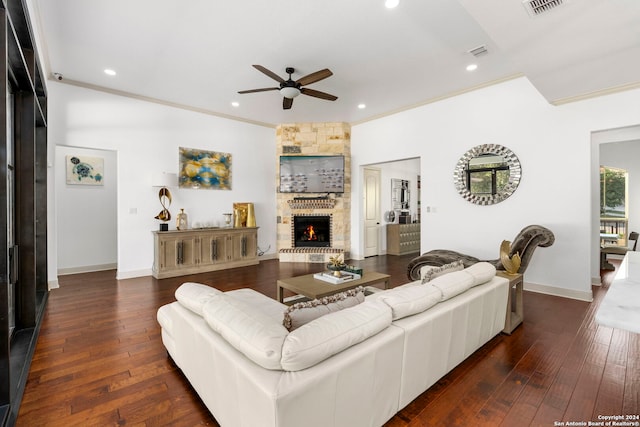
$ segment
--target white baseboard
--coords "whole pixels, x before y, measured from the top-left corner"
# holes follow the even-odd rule
[[[147,276],[151,276],[152,274],[152,270],[150,269],[144,269],[142,270],[136,270],[128,271],[124,272],[119,270],[116,273],[116,279],[119,280],[129,279],[134,278]]]
[[[591,284],[597,286],[601,286],[602,284],[601,277],[597,276],[599,277],[592,277],[591,280]]]
[[[524,282],[524,290],[545,294],[562,297],[583,301],[589,302],[593,302],[593,294],[591,290],[587,291],[581,291],[555,287],[553,286]]]
[[[114,270],[118,267],[116,263],[107,264],[84,266],[58,269],[57,273],[58,276],[65,275],[83,273],[94,272],[99,271]]]
[[[136,270],[123,272],[118,270],[116,274],[116,279],[121,280],[134,278],[148,276],[152,276],[152,269],[143,269],[141,270]],[[277,259],[277,254],[265,254],[258,259],[261,261],[272,259]]]
[[[55,280],[49,280],[48,283],[48,290],[57,289],[61,286],[59,286],[59,282],[56,278]]]

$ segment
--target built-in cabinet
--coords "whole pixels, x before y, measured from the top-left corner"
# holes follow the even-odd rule
[[[159,279],[178,276],[258,264],[257,245],[257,227],[244,227],[242,228],[218,228],[177,231],[154,231],[154,253],[153,276]]]
[[[0,139],[0,186],[0,256],[0,426],[11,426],[15,424],[48,296],[47,247],[47,99],[45,79],[40,65],[25,0],[3,0],[0,4],[0,75],[3,81],[0,85]]]
[[[409,224],[387,224],[387,254],[392,255],[401,255],[418,252],[420,251],[420,223],[413,223]]]

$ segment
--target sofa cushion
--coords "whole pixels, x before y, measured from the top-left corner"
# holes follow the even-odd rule
[[[190,282],[185,282],[175,290],[175,295],[176,299],[182,306],[203,317],[203,307],[205,303],[215,295],[221,294],[221,291],[212,287],[200,283]]]
[[[288,333],[287,329],[282,326],[280,320],[255,309],[254,305],[232,295],[222,293],[211,298],[203,307],[204,317],[211,329],[220,334],[228,343],[254,362],[266,369],[277,370],[281,369],[280,362],[283,342]]]
[[[392,311],[384,302],[377,300],[371,300],[343,310],[325,315],[314,320],[289,333],[283,343],[281,365],[284,370],[291,371],[298,371],[312,366],[348,348],[361,342],[385,329],[392,323]]]
[[[364,302],[365,297],[364,292],[364,288],[360,286],[356,288],[319,299],[297,303],[292,305],[285,311],[284,316],[283,324],[290,332],[313,320],[326,314],[348,308]]]
[[[433,279],[427,286],[432,286],[438,288],[442,293],[441,301],[444,301],[464,292],[472,287],[474,282],[473,276],[465,271],[456,271]]]
[[[478,262],[463,270],[473,277],[474,281],[472,286],[477,286],[485,283],[491,280],[496,274],[496,270],[495,266],[487,262]]]
[[[461,260],[456,260],[454,262],[437,267],[431,266],[426,266],[421,269],[422,283],[427,283],[436,278],[449,273],[463,270],[464,266]]]
[[[392,314],[393,320],[395,320],[422,312],[433,306],[442,300],[442,292],[439,288],[428,285],[423,286],[410,286],[395,288],[386,292],[379,298],[392,309]]]
[[[279,302],[278,301],[252,289],[248,288],[242,288],[240,289],[232,290],[225,292],[225,294],[241,300],[251,306],[252,310],[258,311],[263,314],[271,318],[277,322],[281,322],[284,311],[289,307],[284,304]]]

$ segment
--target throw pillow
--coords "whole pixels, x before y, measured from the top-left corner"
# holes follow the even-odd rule
[[[290,332],[305,324],[328,313],[339,311],[345,308],[351,307],[364,302],[364,288],[361,286],[356,288],[319,299],[297,303],[292,305],[285,311],[284,316],[283,324]]]
[[[442,265],[441,267],[434,267],[428,270],[423,276],[422,280],[422,284],[429,282],[435,278],[451,272],[460,271],[464,269],[463,261],[457,260],[451,263]]]

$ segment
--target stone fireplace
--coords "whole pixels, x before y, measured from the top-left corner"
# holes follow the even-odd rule
[[[327,194],[277,193],[277,236],[278,254],[280,262],[308,262],[325,263],[332,257],[341,254],[346,261],[349,257],[350,243],[350,204],[351,194],[350,126],[345,123],[299,123],[297,124],[284,124],[277,127],[276,134],[277,151],[276,156],[276,188],[279,188],[280,171],[279,166],[279,156],[312,155],[343,155],[345,160],[344,192]],[[313,227],[313,233],[310,233],[309,225]]]

